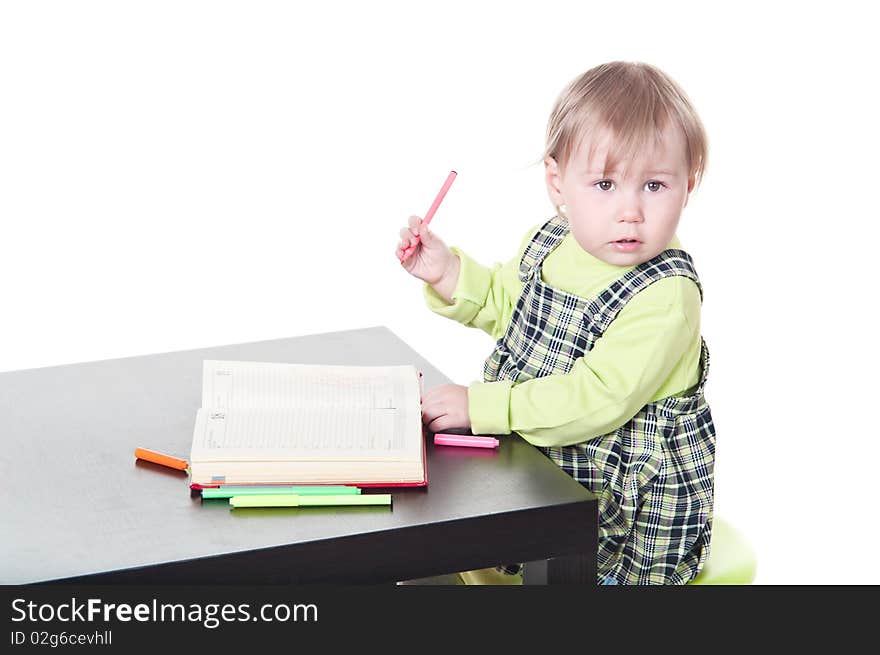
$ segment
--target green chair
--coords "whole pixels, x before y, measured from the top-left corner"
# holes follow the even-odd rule
[[[756,559],[752,548],[743,536],[729,523],[715,515],[713,522],[710,555],[697,577],[688,584],[693,585],[747,585],[753,582],[756,572]],[[513,585],[522,584],[522,575],[512,576],[498,573],[494,568],[457,573],[458,579],[451,584],[483,585]]]
[[[747,540],[729,523],[715,515],[713,520],[710,552],[709,557],[700,573],[688,584],[695,585],[744,585],[751,584],[755,578],[757,565],[755,554]]]

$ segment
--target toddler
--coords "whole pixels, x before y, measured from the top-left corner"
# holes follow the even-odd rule
[[[598,582],[602,584],[685,584],[695,577],[708,557],[712,519],[715,430],[704,392],[709,355],[700,333],[701,286],[691,258],[675,235],[680,216],[706,167],[707,139],[701,122],[683,90],[661,70],[643,63],[613,62],[595,67],[573,80],[558,97],[548,123],[544,159],[546,187],[556,215],[528,231],[514,259],[487,269],[456,247],[450,248],[416,216],[411,216],[396,249],[398,260],[409,245],[416,249],[401,265],[424,283],[425,301],[435,313],[488,332],[497,342],[484,365],[484,381],[467,386],[444,384],[425,393],[422,403],[423,422],[431,432],[468,427],[475,434],[520,434],[599,498]]]

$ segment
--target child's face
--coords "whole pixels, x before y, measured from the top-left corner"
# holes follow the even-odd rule
[[[547,189],[554,205],[564,204],[568,208],[565,212],[574,238],[583,249],[599,259],[613,265],[632,266],[647,261],[666,249],[675,234],[681,213],[694,186],[694,179],[689,179],[684,138],[680,129],[672,128],[663,132],[663,138],[654,151],[639,152],[635,160],[621,164],[627,171],[609,171],[607,176],[601,175],[610,144],[607,135],[598,137],[592,161],[587,161],[591,143],[585,139],[572,154],[562,176],[553,158],[545,159]]]

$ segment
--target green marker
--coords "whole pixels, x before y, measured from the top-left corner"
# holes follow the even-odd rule
[[[229,498],[233,496],[278,495],[358,495],[362,492],[359,487],[336,485],[317,485],[315,486],[244,486],[240,487],[230,486],[222,486],[218,488],[207,488],[202,490],[202,499]]]
[[[315,506],[391,505],[391,494],[333,495],[302,495],[287,494],[283,495],[233,496],[229,498],[230,506],[235,508],[252,507],[292,507]]]

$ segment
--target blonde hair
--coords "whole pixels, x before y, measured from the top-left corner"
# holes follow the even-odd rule
[[[639,62],[614,61],[594,67],[571,81],[557,98],[548,122],[544,158],[553,157],[562,172],[583,138],[606,130],[610,131],[612,144],[603,174],[615,168],[618,163],[632,159],[641,148],[655,146],[660,139],[660,133],[672,123],[681,129],[685,140],[689,174],[699,184],[705,172],[708,152],[707,136],[701,121],[683,89],[666,74],[654,66]],[[593,139],[588,158],[592,158],[596,143]]]

